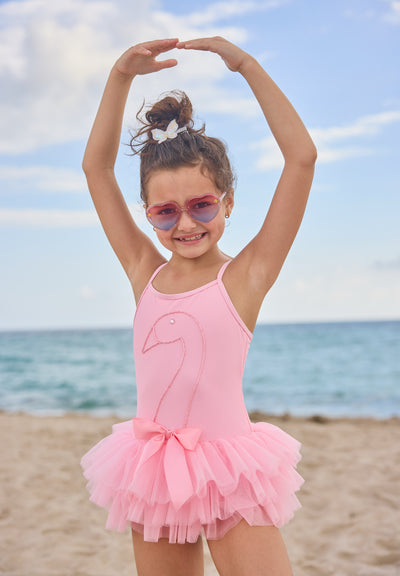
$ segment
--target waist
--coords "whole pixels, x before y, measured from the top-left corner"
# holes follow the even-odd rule
[[[236,406],[232,406],[228,401],[223,405],[210,404],[203,406],[196,402],[194,402],[189,413],[186,412],[182,404],[175,404],[172,410],[166,405],[160,407],[156,415],[153,410],[138,403],[137,413],[137,417],[149,420],[154,420],[168,430],[174,430],[187,427],[200,429],[202,431],[201,440],[216,440],[219,438],[227,438],[248,433],[251,429],[251,423],[247,411],[243,402]]]

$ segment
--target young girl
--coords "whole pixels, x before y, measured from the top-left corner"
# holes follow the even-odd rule
[[[134,351],[138,393],[137,418],[114,426],[112,434],[93,447],[81,460],[93,502],[109,509],[107,528],[123,531],[128,524],[131,528],[138,576],[199,576],[203,574],[202,532],[206,538],[217,569],[222,576],[291,575],[291,568],[279,530],[299,505],[295,493],[303,481],[294,468],[299,458],[299,443],[278,428],[266,423],[251,424],[242,397],[242,377],[246,356],[261,303],[277,277],[302,220],[313,177],[316,151],[312,140],[291,104],[253,57],[221,37],[180,42],[176,39],[145,42],[127,50],[112,68],[86,150],[83,165],[92,198],[108,238],[131,283],[137,304],[134,325]],[[243,75],[254,94],[285,159],[283,171],[262,228],[234,259],[229,257],[217,247],[234,204],[233,177],[223,142],[193,128],[191,103],[184,93],[174,93],[157,103],[145,115],[144,125],[131,145],[141,153],[141,194],[148,218],[161,244],[172,252],[167,262],[149,238],[135,225],[115,179],[114,170],[125,104],[133,77],[178,65],[176,59],[157,60],[158,55],[176,49],[212,51],[221,57],[229,69]]]

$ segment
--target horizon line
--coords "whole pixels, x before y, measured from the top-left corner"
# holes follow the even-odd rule
[[[102,325],[62,326],[22,327],[0,327],[0,334],[23,332],[51,332],[84,331],[102,331],[125,330],[133,330],[133,321],[131,324],[121,325]],[[302,320],[260,321],[256,323],[256,328],[259,326],[282,326],[305,325],[320,325],[343,324],[347,324],[388,323],[395,323],[400,322],[400,317],[395,318],[365,318],[343,319]]]

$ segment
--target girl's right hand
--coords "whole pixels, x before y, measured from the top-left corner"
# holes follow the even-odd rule
[[[136,75],[142,75],[154,72],[167,68],[173,67],[177,65],[177,59],[172,59],[157,61],[156,59],[159,55],[175,48],[179,39],[168,39],[151,41],[138,44],[128,49],[117,61],[114,66],[117,71],[123,75],[132,77]]]

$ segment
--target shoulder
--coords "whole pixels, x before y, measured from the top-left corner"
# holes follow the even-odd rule
[[[256,263],[250,258],[247,258],[245,253],[241,253],[226,264],[221,277],[222,281],[227,292],[237,312],[250,331],[253,332],[262,303],[266,294],[265,285],[257,269]]]

